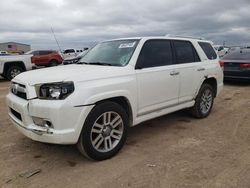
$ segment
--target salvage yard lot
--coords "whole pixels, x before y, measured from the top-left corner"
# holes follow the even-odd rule
[[[161,117],[141,124],[135,127],[130,129],[129,136],[126,144],[119,154],[112,159],[100,162],[96,162],[90,161],[80,155],[75,146],[63,146],[39,143],[31,140],[19,133],[9,120],[5,103],[5,96],[8,91],[9,82],[0,79],[0,187],[105,187],[217,187],[250,187],[250,83],[227,83],[219,97],[215,101],[214,107],[209,117],[201,120],[192,118],[186,113],[182,111]],[[22,176],[22,174],[35,171],[40,169],[39,173],[29,177]]]

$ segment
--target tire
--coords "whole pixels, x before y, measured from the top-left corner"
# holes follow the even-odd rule
[[[7,69],[6,74],[5,74],[7,79],[10,80],[11,80],[16,76],[24,71],[22,67],[14,65],[15,66],[11,66]]]
[[[89,114],[85,121],[81,134],[78,141],[77,146],[80,152],[88,158],[99,161],[103,160],[108,159],[116,155],[123,146],[125,142],[127,137],[128,127],[129,122],[127,113],[125,111],[119,104],[113,102],[104,102],[99,104],[95,107],[93,109]],[[104,116],[106,117],[106,121],[104,120]]]
[[[194,117],[199,118],[203,118],[207,117],[210,113],[213,106],[214,98],[214,90],[212,86],[208,84],[204,83],[206,84],[202,84],[202,85],[197,96],[195,100],[195,104],[191,109],[191,113]]]
[[[57,66],[58,64],[59,63],[55,60],[51,60],[49,63],[49,67]]]

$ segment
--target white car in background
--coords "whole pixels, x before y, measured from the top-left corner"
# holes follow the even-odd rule
[[[228,52],[229,48],[227,48],[222,45],[215,45],[213,46],[217,53],[220,58],[222,57]]]
[[[62,54],[61,55],[63,59],[67,59],[76,57],[81,53],[88,50],[88,48],[83,48],[85,49],[68,49],[64,50]]]
[[[0,56],[11,55],[6,51],[0,51]]]

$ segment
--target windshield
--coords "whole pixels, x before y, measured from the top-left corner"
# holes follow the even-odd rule
[[[104,65],[119,66],[123,66],[127,65],[137,45],[139,40],[135,40],[129,39],[131,40],[120,40],[103,42],[98,44],[87,53],[79,62],[80,63],[95,64]]]

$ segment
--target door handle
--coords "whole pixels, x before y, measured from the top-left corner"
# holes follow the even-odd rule
[[[205,71],[205,68],[198,68],[197,71]]]
[[[179,72],[177,71],[173,71],[171,72],[170,73],[171,76],[179,75]]]

